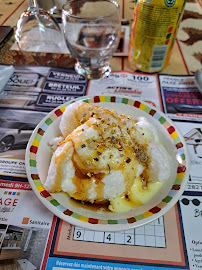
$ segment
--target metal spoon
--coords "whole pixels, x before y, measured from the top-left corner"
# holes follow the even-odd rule
[[[202,70],[197,70],[195,73],[195,82],[198,89],[201,94],[202,94]]]

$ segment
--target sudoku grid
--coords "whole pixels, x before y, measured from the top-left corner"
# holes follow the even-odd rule
[[[162,216],[160,218],[146,225],[133,229],[124,231],[114,232],[106,232],[94,231],[78,227],[75,227],[74,231],[73,240],[80,241],[94,242],[101,243],[119,244],[126,245],[141,246],[166,248],[166,243],[164,225],[164,220]]]

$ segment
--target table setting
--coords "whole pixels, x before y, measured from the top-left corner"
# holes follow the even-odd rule
[[[202,268],[202,84],[202,2],[198,0],[136,0],[72,0],[68,1],[56,0],[45,1],[33,0],[11,2],[0,0],[0,198],[0,270],[83,269],[132,270],[187,269],[193,270]]]

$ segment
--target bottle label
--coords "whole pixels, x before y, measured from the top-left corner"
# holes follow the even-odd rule
[[[158,71],[162,69],[169,53],[176,30],[180,12],[181,12],[184,1],[176,0],[153,0],[148,2],[148,0],[138,0],[135,6],[135,11],[134,22],[131,31],[131,35],[129,57],[129,61],[133,64],[139,69],[145,71],[149,71],[153,72]]]

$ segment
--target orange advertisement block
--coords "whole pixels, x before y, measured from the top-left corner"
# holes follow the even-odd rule
[[[126,262],[137,262],[157,264],[176,265],[182,266],[186,265],[185,260],[178,211],[177,206],[175,206],[163,217],[149,224],[136,229],[119,232],[100,232],[92,231],[77,227],[60,220],[57,235],[53,252],[54,255],[70,256],[74,256],[78,258],[93,258]]]
[[[29,222],[29,218],[24,217],[22,221],[22,224],[28,224]]]

